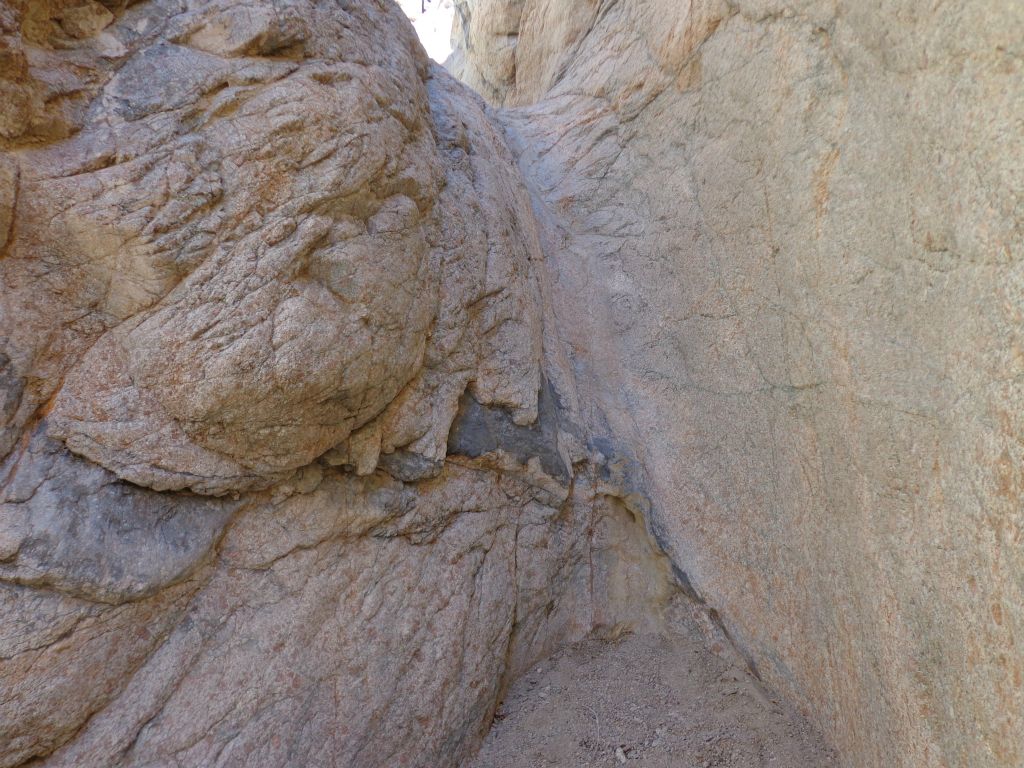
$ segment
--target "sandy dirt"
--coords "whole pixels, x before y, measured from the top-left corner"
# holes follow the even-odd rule
[[[464,768],[579,768],[583,766],[635,766],[639,768],[833,768],[836,759],[805,719],[781,706],[747,671],[710,653],[697,638],[675,635],[627,635],[616,641],[588,640],[559,652],[514,684],[496,714],[494,725],[479,755]]]

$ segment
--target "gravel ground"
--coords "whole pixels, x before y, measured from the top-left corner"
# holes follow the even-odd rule
[[[592,639],[563,650],[515,683],[499,708],[493,726],[479,755],[464,768],[579,768],[583,766],[635,766],[639,768],[833,768],[836,759],[805,719],[781,706],[748,672],[710,653],[695,636],[628,635],[614,642]]]

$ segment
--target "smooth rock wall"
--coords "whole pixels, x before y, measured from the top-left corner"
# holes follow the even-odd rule
[[[485,72],[497,45],[511,74],[488,97],[511,108],[501,114],[543,225],[553,304],[584,401],[599,402],[611,433],[635,447],[652,501],[649,525],[697,593],[707,601],[767,682],[784,690],[820,723],[850,767],[1007,768],[1024,763],[1024,157],[1024,7],[1012,0],[789,2],[781,0],[531,0],[503,4],[520,17],[519,29],[473,39],[492,3],[466,1],[473,19],[459,72]]]

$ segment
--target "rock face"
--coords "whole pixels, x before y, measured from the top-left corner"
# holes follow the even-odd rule
[[[660,609],[681,591],[696,600],[766,680],[812,712],[851,766],[1017,766],[1024,758],[1024,533],[1024,353],[1020,126],[1024,117],[1024,16],[1012,0],[877,3],[712,0],[459,0],[454,68],[503,111],[497,112],[425,57],[404,14],[389,0],[7,0],[0,12],[0,766],[455,767],[476,748],[510,679],[559,646],[598,629],[657,625]]]
[[[145,5],[91,39],[48,53],[74,93],[94,91],[88,108],[69,118],[69,140],[37,146],[31,127],[11,139],[17,176],[16,234],[7,245],[5,327],[10,327],[8,378],[25,385],[4,434],[6,449],[50,398],[47,432],[78,453],[139,486],[213,494],[267,487],[333,448],[371,472],[377,452],[406,447],[431,462],[443,458],[448,425],[468,380],[484,403],[510,408],[528,422],[535,416],[540,334],[529,260],[536,249],[506,154],[479,109],[461,89],[429,79],[426,60],[393,9],[343,12],[328,5],[292,4],[285,10],[216,3],[175,15],[173,3]],[[19,289],[40,275],[40,250],[50,259],[42,294]],[[39,45],[64,43],[56,31]],[[91,70],[68,59],[90,56]]]
[[[0,2],[0,356],[2,389],[0,539],[0,766],[453,766],[477,746],[509,677],[559,645],[604,624],[641,623],[670,593],[669,578],[633,515],[627,455],[588,449],[569,372],[544,319],[540,244],[528,194],[507,146],[478,97],[427,60],[403,14],[389,2],[103,2]]]
[[[1020,128],[1024,121],[1024,12],[1011,0],[952,3],[752,0],[539,0],[467,3],[461,55],[454,67],[497,103],[518,107],[501,113],[542,221],[553,299],[584,400],[601,403],[612,433],[633,445],[646,470],[652,529],[697,593],[712,606],[763,677],[812,712],[849,766],[1015,766],[1024,763],[1024,249]],[[515,29],[478,20],[484,14],[520,21]]]

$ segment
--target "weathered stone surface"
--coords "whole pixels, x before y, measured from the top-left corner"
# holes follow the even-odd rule
[[[337,446],[374,420],[383,453],[405,446],[433,461],[443,458],[447,426],[468,381],[483,400],[511,408],[526,422],[535,416],[540,334],[529,261],[538,248],[521,216],[530,212],[502,143],[465,90],[428,76],[427,63],[397,9],[294,2],[284,9],[228,3],[200,4],[182,13],[175,2],[134,6],[104,32],[121,46],[116,59],[98,58],[95,38],[51,54],[57,67],[88,60],[92,101],[67,141],[37,147],[29,135],[14,139],[2,176],[19,182],[0,202],[0,225],[18,220],[2,269],[9,410],[5,449],[61,385],[48,419],[49,432],[73,450],[139,485],[216,494],[266,486]],[[33,80],[32,66],[17,82]]]
[[[500,101],[516,79],[515,54],[525,0],[483,0],[479,2],[456,0],[452,34],[453,53],[446,66],[464,82],[491,101]]]
[[[530,198],[502,136],[478,97],[426,60],[401,12],[388,2],[229,2],[0,2],[0,338],[0,766],[454,766],[476,748],[511,677],[553,649],[600,626],[649,624],[672,592],[668,570],[632,514],[612,456],[587,451],[571,376],[544,315],[540,242]]]
[[[649,572],[657,557],[642,548],[645,531],[614,498],[615,487],[580,473],[571,487],[521,471],[503,458],[449,461],[438,478],[407,486],[380,473],[363,478],[335,469],[319,469],[295,485],[249,496],[243,503],[133,488],[38,437],[16,471],[0,516],[6,533],[26,505],[31,531],[2,554],[4,632],[0,637],[0,735],[7,746],[0,763],[9,767],[43,754],[47,766],[172,764],[422,766],[455,765],[478,744],[506,681],[567,639],[582,637],[594,626],[643,625],[672,594],[665,572]],[[210,539],[233,513],[232,521],[210,557]],[[175,535],[190,522],[195,543]],[[71,488],[53,500],[55,480]],[[144,555],[132,548],[148,539]]]
[[[563,516],[520,481],[497,481],[491,473],[453,467],[436,480],[412,489],[382,477],[361,479],[331,471],[314,491],[273,501],[256,500],[229,530],[214,563],[194,579],[192,596],[133,675],[120,674],[118,695],[87,721],[76,737],[48,759],[46,765],[147,765],[155,763],[298,766],[314,764],[379,766],[456,764],[484,729],[507,669],[513,627],[530,629],[515,650],[535,658],[539,645],[563,631],[583,632],[585,625],[562,627],[569,615],[548,611],[550,583],[585,590],[586,548],[574,532],[587,506]],[[66,641],[76,652],[65,663],[72,671],[97,664],[77,627]],[[138,621],[122,639],[108,639],[101,652],[118,660],[129,655],[131,638],[147,625]],[[29,722],[34,737],[44,733],[40,722]],[[63,679],[51,668],[46,671],[48,681]],[[19,691],[21,678],[4,675]],[[24,713],[14,713],[15,723],[25,723]],[[518,571],[517,556],[529,565]]]
[[[1024,222],[1020,193],[1024,159],[1018,148],[1024,109],[1024,12],[1011,0],[953,3],[622,0],[600,4],[596,13],[575,0],[502,3],[521,25],[503,32],[515,45],[507,75],[488,96],[501,104],[526,106],[501,113],[544,222],[552,301],[576,369],[581,400],[601,402],[613,435],[636,447],[652,502],[650,524],[675,562],[771,683],[785,690],[819,720],[849,766],[1013,766],[1024,762],[1024,553],[1022,549]],[[462,71],[482,71],[494,41],[471,37]],[[473,23],[488,4],[467,2]]]
[[[404,15],[388,0],[49,0],[0,4],[0,766],[455,766],[476,748],[510,679],[555,648],[599,628],[657,627],[662,606],[682,588],[763,677],[817,717],[850,766],[1014,766],[1022,761],[1024,566],[1021,553],[1022,259],[1022,13],[1008,0],[936,4],[753,0],[460,1],[458,70],[504,110],[497,113],[425,58]]]
[[[0,499],[0,579],[26,585],[45,587],[103,602],[118,603],[135,600],[185,579],[213,548],[238,502],[166,495],[119,482],[104,469],[74,457],[37,432],[11,472]]]
[[[600,9],[600,0],[578,0],[574,2],[539,2],[535,0],[455,0],[456,11],[452,34],[454,50],[445,67],[493,103],[526,104],[538,99],[563,74],[563,70],[577,53],[577,45],[590,29]]]

